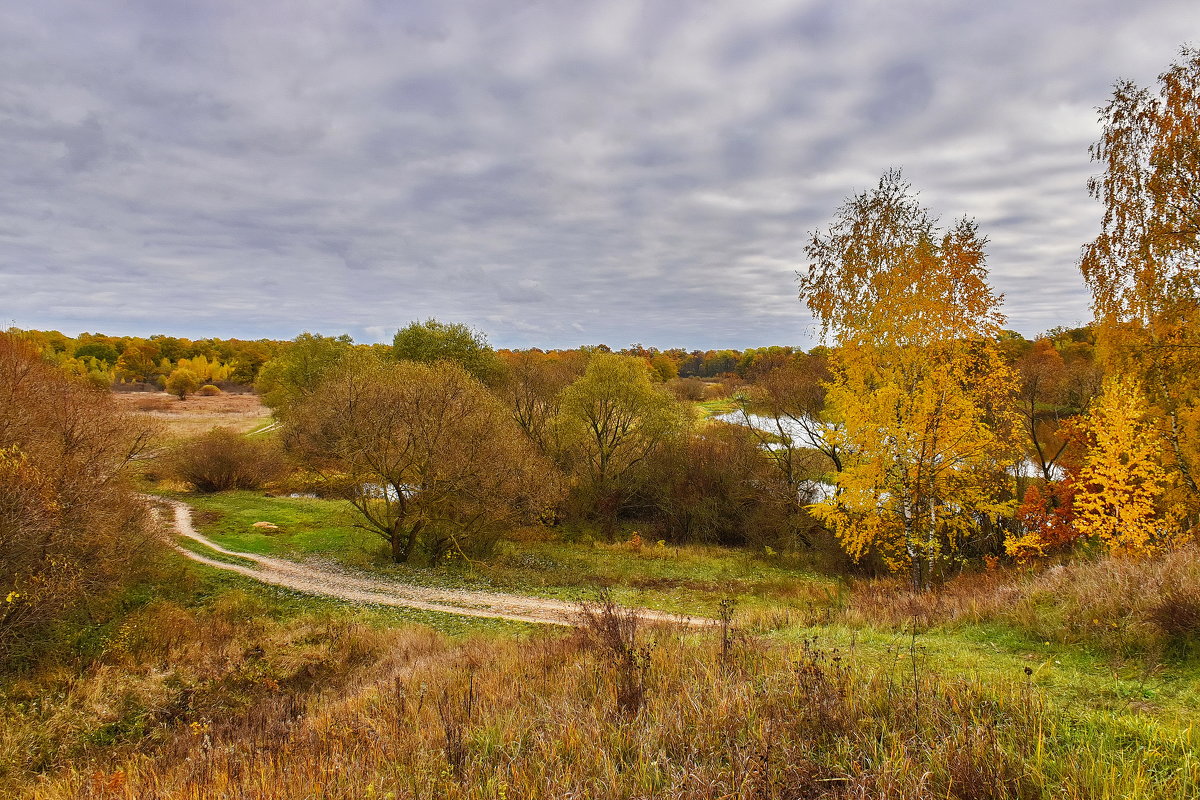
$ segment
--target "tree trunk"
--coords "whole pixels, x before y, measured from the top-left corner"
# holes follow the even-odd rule
[[[407,554],[406,539],[400,530],[393,530],[389,537],[389,541],[391,552],[391,556],[394,563],[406,563],[407,559]]]
[[[399,526],[392,530],[389,539],[391,554],[394,564],[408,564],[414,550],[422,527],[421,523],[415,523],[406,532]]]
[[[606,542],[610,544],[615,542],[616,521],[620,503],[619,493],[615,491],[607,491],[602,495],[599,505],[601,516],[601,531]]]

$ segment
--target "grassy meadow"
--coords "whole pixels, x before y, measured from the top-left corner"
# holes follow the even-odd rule
[[[199,435],[218,426],[228,428],[238,433],[248,433],[265,427],[272,421],[271,414],[256,394],[223,394],[212,396],[193,394],[183,400],[164,392],[129,392],[112,395],[122,408],[146,415],[158,423],[167,440],[176,441]]]
[[[450,563],[434,568],[387,566],[371,538],[336,501],[229,492],[187,496],[202,531],[227,548],[296,559],[336,560],[344,568],[444,586],[499,589],[593,601],[593,614],[572,631],[398,609],[359,607],[290,593],[165,555],[157,581],[126,601],[122,615],[83,641],[63,639],[57,655],[4,682],[0,733],[0,788],[28,798],[741,797],[1200,798],[1200,663],[1192,639],[1163,622],[1193,610],[1200,559],[1193,548],[1152,563],[1105,559],[1041,571],[997,570],[960,576],[937,593],[915,593],[896,580],[846,582],[744,550],[598,543],[583,530],[523,539],[485,564]],[[603,588],[623,603],[725,616],[729,624],[698,632],[634,624],[619,608],[594,604]],[[250,527],[259,520],[281,526],[267,535]]]
[[[1123,655],[1061,640],[1039,640],[1038,600],[1009,618],[986,602],[1022,589],[1007,575],[990,589],[928,609],[924,625],[902,624],[889,585],[862,585],[841,604],[787,619],[734,608],[732,625],[701,632],[633,625],[619,610],[600,607],[573,632],[388,609],[356,608],[266,588],[170,556],[154,586],[129,600],[126,612],[87,643],[63,642],[63,661],[6,681],[0,734],[3,787],[14,795],[35,798],[688,797],[1182,798],[1200,796],[1199,671],[1193,657],[1164,650]],[[1101,563],[1095,585],[1063,584],[1079,593],[1114,589]],[[86,651],[89,669],[71,669]],[[880,615],[874,603],[885,603],[895,617]]]
[[[832,602],[839,590],[839,583],[795,564],[796,559],[739,549],[697,545],[677,546],[634,538],[637,526],[628,526],[620,542],[610,545],[598,540],[596,531],[580,526],[556,532],[533,528],[514,533],[515,539],[500,543],[495,557],[475,563],[456,558],[437,568],[392,564],[378,535],[355,526],[356,516],[346,503],[334,500],[269,496],[262,492],[244,491],[204,495],[173,494],[194,506],[197,530],[228,549],[294,559],[317,558],[341,567],[391,577],[408,583],[475,589],[494,589],[569,600],[585,600],[607,587],[623,603],[673,612],[715,616],[720,600],[728,597],[745,609],[802,609]],[[252,527],[257,522],[271,522],[280,529],[267,531]]]

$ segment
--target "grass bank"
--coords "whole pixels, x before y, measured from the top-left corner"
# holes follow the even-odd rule
[[[109,656],[110,680],[86,677],[73,686],[75,696],[112,707],[112,720],[94,728],[89,750],[45,779],[22,787],[29,797],[246,798],[413,798],[590,797],[733,798],[879,797],[896,798],[1189,798],[1200,792],[1196,730],[1153,715],[1101,713],[1058,695],[1044,680],[1018,667],[997,675],[938,658],[920,641],[887,643],[830,630],[817,637],[639,630],[603,614],[578,633],[450,640],[427,631],[382,629],[337,619],[304,616],[282,625],[254,616],[248,626],[240,599],[198,614],[166,604],[147,609]]]

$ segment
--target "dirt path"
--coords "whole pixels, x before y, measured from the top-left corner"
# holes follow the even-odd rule
[[[236,573],[264,583],[351,602],[403,607],[466,616],[558,625],[574,625],[579,612],[578,603],[511,594],[479,591],[430,588],[350,575],[278,558],[228,550],[197,532],[192,523],[190,507],[186,503],[158,499],[172,508],[175,532],[221,554],[252,562],[253,566],[225,562],[194,552],[175,543],[176,549],[189,558],[212,567]],[[702,626],[713,624],[709,619],[668,614],[649,610],[640,610],[639,615],[647,621]]]

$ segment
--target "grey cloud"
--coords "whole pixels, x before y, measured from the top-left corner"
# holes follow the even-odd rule
[[[1081,243],[1094,234],[1100,212],[1084,191],[1096,112],[1118,75],[1151,82],[1200,19],[1191,4],[1169,0],[1138,5],[1034,2],[952,8],[916,0],[884,5],[666,2],[491,3],[183,4],[143,1],[108,10],[64,3],[14,4],[0,11],[0,214],[0,315],[25,326],[191,335],[290,336],[305,328],[380,339],[407,321],[433,315],[481,326],[501,346],[646,343],[703,347],[815,342],[793,280],[808,232],[826,224],[843,198],[874,183],[882,169],[901,165],[927,204],[945,218],[972,214],[991,239],[989,262],[1014,327],[1029,333],[1087,318],[1087,298],[1073,265]],[[94,301],[101,284],[118,299],[108,306]]]
[[[59,136],[67,151],[63,160],[66,167],[72,171],[80,171],[86,169],[104,156],[108,150],[103,129],[95,115],[90,115],[76,126],[68,127]]]
[[[924,113],[933,93],[933,81],[925,66],[916,62],[906,61],[887,66],[875,79],[876,84],[872,95],[864,106],[863,113],[869,123],[878,126],[889,124],[900,119]]]

